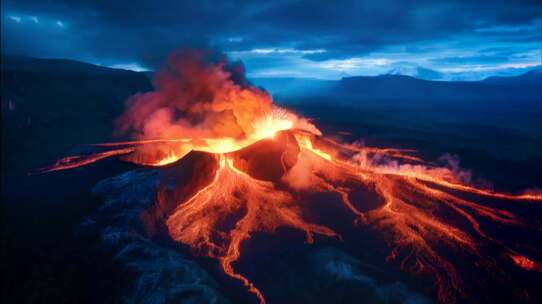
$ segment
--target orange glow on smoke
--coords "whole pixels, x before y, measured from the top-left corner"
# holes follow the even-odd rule
[[[272,232],[284,226],[305,232],[307,242],[311,243],[315,234],[331,237],[339,237],[338,233],[327,227],[308,221],[299,200],[303,193],[333,192],[356,217],[356,223],[373,227],[383,235],[391,250],[387,261],[397,261],[400,268],[434,279],[440,302],[453,302],[465,296],[463,281],[454,264],[441,254],[440,248],[453,248],[474,256],[478,265],[496,268],[494,260],[480,253],[481,244],[492,244],[508,255],[517,266],[526,270],[540,270],[540,263],[529,259],[518,252],[522,249],[487,233],[481,226],[479,219],[486,219],[504,227],[525,227],[522,219],[509,211],[493,208],[477,202],[476,197],[521,201],[527,203],[542,202],[542,193],[509,194],[474,187],[465,181],[465,174],[452,168],[435,166],[414,155],[416,151],[358,146],[328,139],[309,121],[274,105],[267,93],[247,84],[234,82],[235,71],[227,70],[225,62],[208,64],[200,53],[189,53],[170,57],[167,68],[156,76],[155,91],[133,96],[127,110],[118,120],[119,132],[135,137],[134,141],[99,144],[102,148],[124,147],[90,156],[66,158],[43,171],[68,169],[120,154],[125,160],[144,165],[162,166],[174,163],[194,150],[212,154],[217,163],[216,171],[200,173],[213,176],[211,181],[185,200],[177,202],[166,222],[169,233],[173,239],[189,246],[198,254],[216,258],[226,274],[241,281],[261,303],[265,303],[264,295],[249,279],[235,271],[234,264],[242,257],[241,244],[259,232]],[[366,212],[351,195],[358,188],[369,189],[384,203]],[[260,166],[266,163],[279,170],[279,177],[264,178],[248,169],[248,162],[242,158],[251,152]],[[257,155],[275,149],[280,153],[280,162],[276,163]],[[445,212],[457,215],[467,225],[459,226],[448,220]],[[464,198],[469,193],[475,200]]]

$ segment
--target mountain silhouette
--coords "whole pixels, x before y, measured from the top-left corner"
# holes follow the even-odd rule
[[[376,100],[422,100],[443,101],[454,100],[455,102],[480,100],[487,101],[523,100],[532,101],[540,100],[542,96],[542,72],[534,70],[524,74],[513,77],[493,77],[480,81],[438,81],[424,80],[402,75],[360,76],[350,77],[341,79],[337,85],[327,92],[328,94]]]
[[[149,91],[151,87],[150,78],[144,73],[108,68],[70,60],[56,59],[43,59],[15,56],[2,56],[1,74],[2,128],[2,163],[7,172],[23,173],[52,161],[74,145],[110,140],[115,119],[124,109],[125,100],[134,93]]]

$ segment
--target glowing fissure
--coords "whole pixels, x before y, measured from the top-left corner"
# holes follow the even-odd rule
[[[214,156],[218,165],[215,172],[201,172],[214,178],[187,199],[178,202],[166,221],[169,234],[175,240],[191,247],[195,254],[216,258],[226,274],[242,282],[260,303],[265,303],[264,295],[249,279],[236,271],[234,265],[242,256],[241,245],[258,232],[273,232],[282,227],[304,231],[307,243],[312,243],[314,234],[341,239],[340,235],[328,227],[307,221],[303,209],[308,203],[298,201],[300,193],[334,192],[343,205],[356,216],[356,224],[372,228],[383,236],[389,246],[388,261],[398,263],[399,268],[434,279],[438,300],[443,303],[455,302],[467,296],[461,273],[440,251],[444,248],[472,256],[476,264],[495,270],[498,266],[495,259],[480,252],[486,246],[493,246],[509,257],[511,263],[526,271],[541,271],[542,256],[531,249],[528,257],[523,252],[527,245],[518,245],[486,232],[480,222],[482,218],[502,228],[517,228],[539,236],[540,231],[509,211],[493,208],[462,196],[490,198],[518,203],[542,202],[542,193],[509,194],[477,188],[464,182],[461,173],[446,167],[436,167],[415,156],[413,150],[385,149],[343,143],[323,137],[320,131],[310,122],[272,104],[268,95],[255,87],[238,85],[231,80],[233,72],[226,71],[223,62],[214,65],[203,62],[197,56],[187,61],[184,57],[173,59],[169,66],[175,73],[158,74],[156,91],[135,96],[119,122],[121,131],[133,130],[137,139],[133,141],[97,144],[102,147],[124,147],[88,156],[76,156],[65,158],[42,171],[70,169],[112,156],[120,156],[125,160],[144,165],[162,166],[174,163],[192,151],[206,152]],[[280,169],[280,177],[267,180],[253,177],[243,153],[264,144],[263,151],[277,144],[281,150],[278,163],[270,165]],[[364,211],[357,207],[367,202],[352,200],[352,192],[357,189],[370,189],[383,203],[374,208]],[[455,225],[445,214],[452,214],[465,224]],[[266,158],[256,158],[256,163],[262,165]],[[178,118],[172,114],[181,111],[185,116]],[[189,120],[189,115],[197,116],[198,120]],[[201,96],[210,96],[204,101]]]

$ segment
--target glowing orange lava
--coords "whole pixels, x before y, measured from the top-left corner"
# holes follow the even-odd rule
[[[219,155],[219,166],[211,183],[199,191],[191,198],[178,207],[167,220],[167,225],[172,238],[185,244],[189,244],[198,251],[219,259],[224,270],[227,274],[242,281],[258,298],[261,303],[265,302],[262,294],[249,280],[234,271],[232,265],[241,255],[240,244],[256,232],[263,231],[273,231],[280,227],[290,227],[306,231],[308,242],[312,242],[312,234],[316,233],[331,236],[337,235],[331,230],[322,226],[306,223],[303,219],[291,195],[286,192],[275,189],[273,183],[255,179],[234,167],[233,160],[224,155]],[[232,214],[240,214],[240,218],[232,229],[228,231],[221,231],[217,228],[222,220]]]
[[[515,263],[520,267],[527,270],[533,270],[537,271],[542,272],[542,264],[533,261],[524,256],[518,255],[512,255],[511,257],[514,262]]]
[[[173,56],[166,71],[158,74],[155,92],[136,95],[119,121],[121,132],[131,132],[136,140],[125,142],[98,144],[103,147],[124,147],[88,156],[67,157],[43,171],[68,169],[87,164],[109,156],[122,155],[123,159],[144,165],[161,166],[175,163],[193,150],[212,154],[218,163],[216,171],[200,173],[213,176],[210,182],[187,199],[178,202],[166,221],[169,233],[173,239],[191,247],[195,253],[218,259],[225,273],[241,282],[264,304],[264,294],[246,277],[235,271],[234,264],[242,257],[241,244],[259,232],[272,232],[283,226],[305,232],[307,242],[311,243],[315,234],[339,238],[339,234],[330,228],[307,220],[300,201],[304,193],[332,192],[354,214],[358,225],[375,228],[385,239],[390,249],[387,261],[397,261],[400,268],[433,279],[440,303],[454,302],[467,297],[463,280],[454,263],[442,253],[443,247],[471,256],[477,264],[493,270],[498,267],[494,258],[481,253],[488,245],[509,257],[510,261],[522,269],[540,271],[542,256],[532,256],[536,261],[526,258],[522,252],[526,246],[504,240],[485,230],[481,222],[490,221],[500,227],[514,227],[539,235],[539,230],[524,223],[521,217],[505,209],[498,209],[479,202],[478,198],[520,202],[526,204],[542,202],[542,193],[509,194],[478,188],[463,181],[462,173],[447,167],[435,166],[414,155],[415,151],[358,146],[327,139],[311,122],[272,104],[268,94],[247,84],[237,84],[232,80],[234,72],[227,70],[224,62],[209,64],[197,55]],[[370,189],[383,203],[366,211],[358,207],[368,202],[356,201],[351,193],[360,188]],[[276,148],[280,161],[276,163],[265,157],[255,157],[255,165],[243,155],[268,152]],[[254,170],[266,165],[279,173],[266,175]]]

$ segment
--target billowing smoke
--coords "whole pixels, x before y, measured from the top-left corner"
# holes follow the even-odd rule
[[[154,80],[154,91],[135,95],[129,99],[127,111],[118,119],[118,133],[124,135],[130,135],[138,139],[214,138],[225,137],[239,138],[245,136],[253,131],[253,121],[269,112],[272,106],[272,100],[268,93],[250,85],[245,79],[243,66],[239,64],[228,65],[225,57],[214,58],[210,51],[182,50],[175,53],[168,58],[165,67],[156,74]]]

